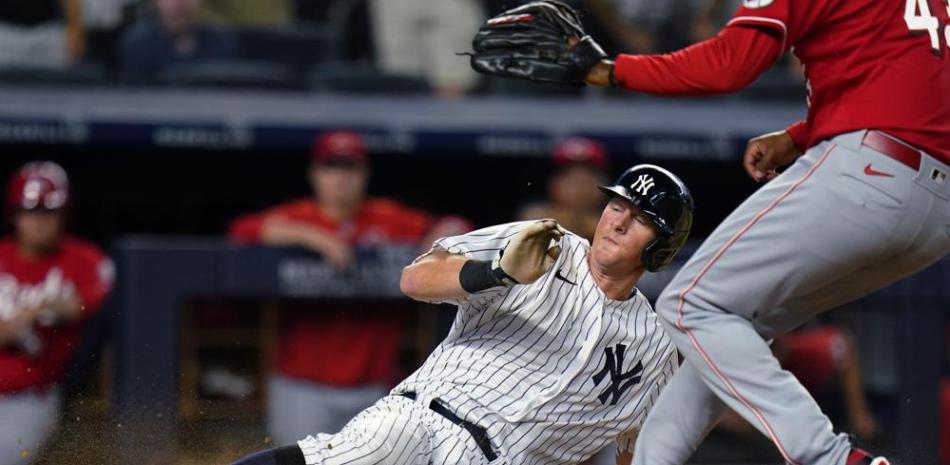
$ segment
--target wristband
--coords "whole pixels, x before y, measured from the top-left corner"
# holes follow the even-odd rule
[[[494,261],[480,260],[469,260],[463,266],[459,273],[459,281],[462,289],[471,294],[490,288],[502,286],[512,286],[518,282],[506,273]]]

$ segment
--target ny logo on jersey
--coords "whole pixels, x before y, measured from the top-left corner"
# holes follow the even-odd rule
[[[649,191],[654,187],[655,183],[654,179],[650,175],[646,174],[641,174],[637,179],[631,186],[630,188],[644,196],[648,195]]]
[[[624,392],[640,382],[643,369],[642,361],[638,361],[635,367],[631,370],[625,373],[622,372],[625,353],[627,346],[623,344],[617,344],[616,349],[609,347],[605,348],[605,358],[604,367],[597,373],[591,377],[595,387],[599,385],[604,378],[609,374],[610,378],[610,383],[607,387],[598,397],[602,404],[606,404],[608,399],[612,398],[609,405],[615,405]]]

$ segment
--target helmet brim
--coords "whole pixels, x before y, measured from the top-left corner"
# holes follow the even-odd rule
[[[673,232],[669,230],[660,219],[659,215],[643,202],[637,197],[632,196],[627,189],[622,186],[616,185],[608,186],[602,185],[598,188],[609,197],[618,197],[627,200],[648,216],[656,227],[659,233],[667,236],[672,235]]]

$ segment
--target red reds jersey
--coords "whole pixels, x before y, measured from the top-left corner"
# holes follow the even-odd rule
[[[782,32],[785,50],[791,48],[802,61],[807,82],[809,105],[807,147],[841,133],[862,129],[881,129],[932,154],[946,162],[950,162],[950,28],[950,6],[943,0],[745,0],[728,25],[752,24],[772,28]]]
[[[348,386],[372,383],[387,383],[393,380],[404,312],[397,303],[340,302],[322,304],[318,307],[301,305],[284,307],[281,316],[281,332],[277,349],[277,369],[284,375],[336,386]],[[260,214],[249,215],[238,219],[232,224],[229,237],[239,242],[259,242],[263,221],[275,217],[307,223],[332,233],[355,246],[369,246],[398,243],[418,244],[432,224],[432,219],[424,213],[390,200],[372,199],[364,201],[355,217],[349,221],[337,223],[326,217],[318,205],[311,199],[301,199],[277,206]]]
[[[16,392],[28,389],[42,389],[52,386],[60,380],[81,335],[83,320],[96,311],[113,286],[114,268],[111,260],[97,247],[83,240],[68,237],[63,239],[57,252],[41,259],[28,260],[19,255],[15,241],[8,238],[0,241],[0,320],[10,320],[25,308],[49,299],[80,297],[83,307],[79,321],[63,324],[41,314],[32,328],[24,333],[18,343],[0,349],[0,393]]]

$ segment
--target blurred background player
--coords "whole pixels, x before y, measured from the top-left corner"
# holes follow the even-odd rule
[[[405,315],[381,303],[337,302],[316,308],[312,305],[285,306],[281,311],[275,373],[270,380],[268,399],[268,429],[277,443],[290,443],[314,431],[337,431],[351,418],[383,396],[396,378],[397,355]],[[370,170],[368,153],[362,137],[353,132],[335,131],[320,136],[314,146],[308,174],[313,193],[311,197],[294,200],[258,213],[239,218],[232,224],[230,235],[233,241],[278,246],[301,246],[317,253],[340,271],[355,264],[354,248],[398,244],[429,244],[436,237],[465,232],[470,229],[467,222],[453,217],[439,219],[390,199],[366,197]]]
[[[577,137],[564,140],[555,147],[552,158],[553,171],[546,184],[547,198],[540,201],[530,202],[523,206],[518,214],[518,220],[552,218],[565,228],[589,240],[592,238],[603,207],[603,199],[597,187],[605,184],[607,179],[608,159],[605,148],[599,142],[586,138]]]
[[[478,0],[369,0],[368,5],[378,68],[387,72],[424,77],[438,94],[445,97],[459,96],[472,90],[479,83],[479,76],[468,67],[460,65],[454,53],[468,49],[472,35],[477,29],[484,14]]]
[[[163,70],[172,64],[203,59],[222,59],[236,57],[238,50],[237,39],[226,29],[206,24],[200,20],[201,0],[151,0],[150,5],[153,10],[153,15],[145,17],[134,24],[125,32],[121,40],[119,55],[120,74],[125,82],[137,84],[152,83],[159,79]]]
[[[606,49],[611,51],[633,53],[655,53],[669,51],[685,45],[691,23],[696,2],[689,0],[668,0],[660,3],[648,0],[586,0],[586,5],[599,24],[607,33],[605,45]]]
[[[269,0],[263,2],[259,0],[204,0],[202,11],[202,17],[215,22],[238,25],[271,26],[288,26],[293,18],[294,2],[291,0]]]
[[[0,465],[28,464],[57,425],[61,401],[60,383],[73,351],[78,344],[84,320],[96,311],[113,286],[113,264],[98,247],[64,233],[65,212],[69,199],[68,180],[63,169],[53,162],[32,162],[23,166],[10,182],[6,206],[13,223],[13,235],[0,241],[0,420],[13,427],[0,428]]]

